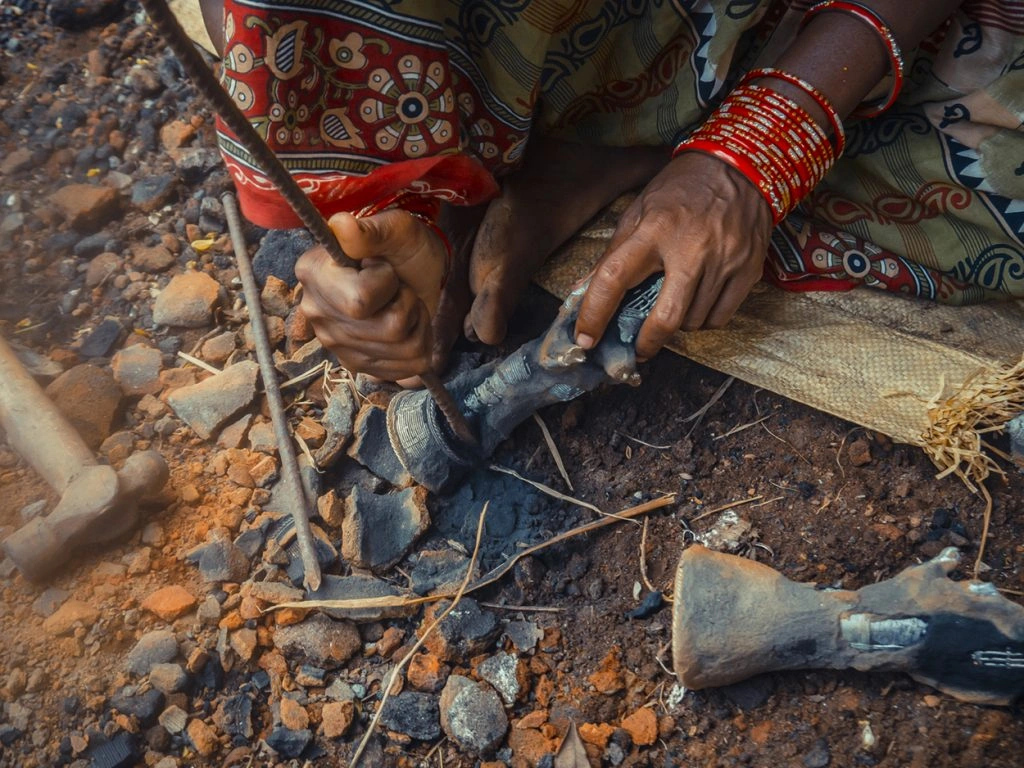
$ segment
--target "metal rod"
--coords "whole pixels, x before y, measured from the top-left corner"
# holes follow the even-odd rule
[[[252,156],[258,165],[317,241],[337,263],[347,267],[358,268],[358,264],[347,257],[323,216],[306,195],[281,161],[257,132],[229,95],[224,90],[172,13],[165,0],[140,0],[143,7],[197,89],[235,135],[239,142]],[[419,376],[456,436],[474,448],[478,443],[465,417],[436,374],[429,372]]]
[[[322,582],[307,510],[312,502],[306,497],[278,383],[271,346],[267,334],[261,307],[260,295],[248,254],[236,201],[232,193],[225,193],[221,198],[250,318],[257,359],[260,367],[268,402],[271,419],[281,460],[282,480],[287,506],[294,522],[303,568],[305,586],[311,591],[317,590]]]

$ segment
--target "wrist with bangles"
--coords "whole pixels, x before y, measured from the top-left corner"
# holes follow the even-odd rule
[[[440,211],[440,201],[436,198],[419,195],[403,190],[392,195],[376,203],[367,206],[354,214],[358,218],[372,216],[387,210],[402,210],[425,225],[440,241],[444,249],[445,259],[441,288],[446,285],[453,266],[453,251],[449,238],[437,222]]]

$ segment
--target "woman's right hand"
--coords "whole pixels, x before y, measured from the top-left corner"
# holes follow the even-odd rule
[[[433,345],[432,318],[437,309],[446,267],[445,247],[434,233],[405,211],[395,209],[359,220],[350,214],[336,214],[329,222],[345,254],[361,264],[359,270],[337,264],[321,246],[311,249],[299,259],[295,272],[304,289],[300,307],[320,340],[346,368],[396,382],[431,370]]]

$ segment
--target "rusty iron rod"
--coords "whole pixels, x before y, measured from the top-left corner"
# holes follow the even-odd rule
[[[273,361],[273,354],[266,330],[259,293],[246,245],[237,204],[233,194],[227,192],[221,197],[250,319],[257,358],[261,372],[281,461],[282,481],[290,514],[294,522],[304,575],[304,585],[311,591],[317,590],[321,583],[321,574],[309,521],[308,510],[312,503],[305,493]]]
[[[174,16],[165,0],[140,0],[143,7],[197,89],[222,119],[317,241],[338,264],[357,269],[359,265],[345,254],[324,217],[309,199],[281,161],[257,132],[220,84]],[[427,372],[420,375],[420,379],[457,438],[472,447],[479,445],[471,427],[452,396],[435,373]]]

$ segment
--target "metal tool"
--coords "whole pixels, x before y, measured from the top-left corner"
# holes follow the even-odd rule
[[[164,459],[153,449],[131,455],[121,470],[98,463],[95,456],[72,426],[25,369],[8,343],[0,337],[0,422],[6,432],[6,440],[62,498],[46,517],[34,518],[3,541],[3,549],[27,579],[43,580],[69,563],[69,553],[80,547],[107,542],[123,535],[139,524],[138,503],[141,498],[160,489],[167,481],[168,469]]]
[[[260,367],[281,462],[283,487],[290,507],[289,513],[294,522],[299,550],[303,566],[304,584],[311,591],[318,590],[322,581],[307,511],[315,501],[306,497],[287,421],[273,360],[273,355],[261,309],[260,295],[248,254],[236,200],[233,194],[227,192],[221,198],[250,318],[257,359]]]
[[[283,164],[256,131],[217,81],[214,75],[179,24],[164,0],[141,0],[142,5],[165,41],[170,47],[197,89],[228,126],[317,241],[338,264],[358,269],[357,263],[347,257],[324,218],[305,194]],[[436,374],[429,372],[420,375],[420,379],[433,398],[455,435],[469,446],[475,446],[477,442],[475,435],[452,397]]]

